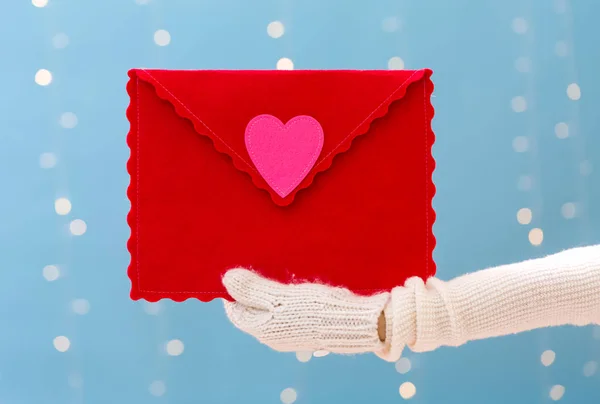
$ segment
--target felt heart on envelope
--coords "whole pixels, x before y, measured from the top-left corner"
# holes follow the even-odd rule
[[[283,198],[293,191],[307,175],[314,165],[322,150],[324,139],[323,129],[317,120],[309,116],[297,116],[288,121],[285,125],[278,119],[271,115],[264,114],[255,117],[248,124],[245,131],[245,143],[250,157],[260,174],[274,191]]]

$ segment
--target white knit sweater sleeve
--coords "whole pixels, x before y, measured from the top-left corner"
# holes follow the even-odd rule
[[[430,351],[442,346],[458,346],[468,341],[500,336],[551,326],[600,324],[600,245],[572,249],[542,258],[488,269],[465,275],[446,282],[431,277],[425,284],[420,278],[410,278],[403,287],[395,288],[391,294],[391,300],[385,310],[387,329],[386,350],[377,354],[387,360],[396,360],[405,346],[416,352]]]

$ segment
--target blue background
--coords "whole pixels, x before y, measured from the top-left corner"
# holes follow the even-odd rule
[[[563,403],[600,403],[600,328],[559,328],[476,342],[419,355],[405,352],[413,367],[405,375],[371,355],[352,357],[325,356],[301,363],[294,354],[275,353],[234,328],[225,317],[221,301],[149,304],[129,301],[126,211],[127,162],[126,71],[131,67],[273,69],[281,57],[291,58],[296,68],[388,68],[389,59],[398,55],[408,68],[431,67],[434,71],[436,115],[434,121],[437,194],[435,198],[438,276],[443,279],[486,267],[539,256],[566,248],[600,241],[600,145],[598,112],[600,88],[598,50],[600,1],[504,0],[382,0],[378,1],[300,0],[50,0],[46,7],[34,7],[30,1],[3,1],[0,17],[0,72],[0,174],[0,404],[57,403],[280,403],[280,393],[287,388],[295,389],[298,403],[391,403],[403,401],[398,388],[407,381],[416,387],[415,403],[548,403],[554,385],[564,386]],[[286,30],[277,40],[267,35],[267,24],[281,20]],[[55,213],[55,199],[68,197],[73,207],[66,216]],[[175,338],[186,347],[180,356],[168,355],[164,345]],[[33,80],[39,68],[52,72],[52,82],[44,87]],[[153,34],[160,29],[168,30],[172,39],[167,46],[157,46]],[[87,231],[81,236],[72,235],[70,223],[77,218],[86,221]],[[539,359],[546,349],[556,352],[555,362],[547,368]],[[520,225],[516,213],[523,208],[531,209],[532,222]],[[62,335],[71,342],[65,353],[56,349],[52,341]],[[542,245],[533,246],[528,233],[533,229],[543,230]],[[581,98],[573,101],[566,93],[571,82],[581,87]],[[568,138],[554,133],[559,121],[568,124]],[[43,277],[43,268],[55,264],[61,275],[54,281],[50,270]],[[539,244],[539,231],[534,230],[531,240]]]

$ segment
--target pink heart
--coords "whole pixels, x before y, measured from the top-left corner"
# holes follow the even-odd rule
[[[288,121],[285,125],[273,115],[258,115],[248,123],[245,132],[245,143],[251,159],[262,176],[277,194],[283,198],[290,194],[306,176],[314,165],[322,149],[324,138],[323,130],[318,121],[309,116],[297,116]]]

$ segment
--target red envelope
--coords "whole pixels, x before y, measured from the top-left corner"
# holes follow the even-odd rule
[[[230,298],[220,280],[228,269],[239,266],[253,269],[270,278],[283,282],[315,281],[348,288],[362,295],[391,289],[412,276],[429,277],[436,273],[432,255],[435,243],[432,226],[436,217],[431,205],[435,190],[431,177],[435,164],[430,151],[435,139],[430,125],[434,112],[429,100],[433,89],[430,70],[403,71],[181,71],[136,69],[129,71],[128,91],[131,103],[126,113],[131,125],[127,140],[131,153],[127,166],[131,182],[127,193],[132,206],[127,219],[132,231],[128,246],[132,258],[128,272],[132,284],[131,298],[155,301],[165,297],[178,301],[193,297],[206,302],[215,298]]]

